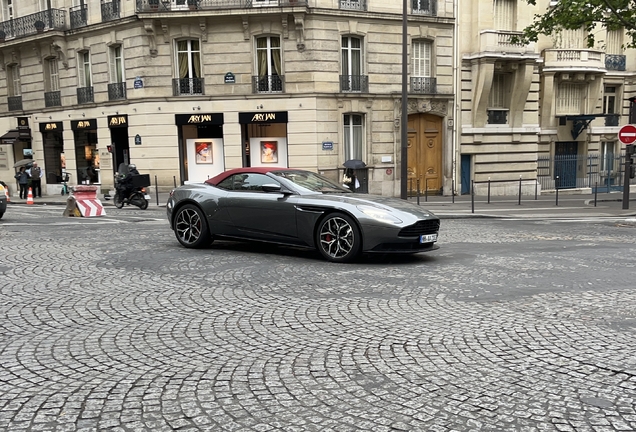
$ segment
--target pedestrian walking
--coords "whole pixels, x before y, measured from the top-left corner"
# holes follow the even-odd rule
[[[31,184],[33,197],[41,198],[41,179],[43,175],[43,170],[38,166],[36,162],[34,162],[30,170]]]
[[[19,170],[14,176],[18,182],[19,188],[19,195],[20,199],[27,199],[28,189],[29,176],[24,166],[22,166]]]

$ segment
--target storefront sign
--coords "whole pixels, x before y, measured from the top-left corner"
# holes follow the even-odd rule
[[[44,133],[47,132],[58,132],[56,131],[62,132],[63,130],[63,122],[50,122],[48,123],[40,123],[39,126],[40,132]]]
[[[134,139],[135,145],[140,145],[142,144],[142,140],[140,135],[138,134],[136,134]]]
[[[282,112],[261,112],[243,113],[239,113],[239,123],[243,124],[262,123],[288,123],[288,113],[285,111]]]
[[[322,150],[333,150],[333,142],[329,141],[323,141],[322,144]]]
[[[222,113],[208,113],[204,114],[179,114],[175,115],[176,125],[186,125],[190,124],[195,125],[222,125],[224,120]]]
[[[109,116],[107,117],[108,123],[108,127],[111,128],[117,128],[128,127],[128,116],[126,115],[117,115],[113,116]]]
[[[235,76],[233,73],[229,72],[225,74],[224,79],[224,83],[229,84],[234,84],[235,82]]]
[[[18,129],[29,129],[29,126],[28,117],[19,117],[17,118],[18,122]]]
[[[74,130],[84,130],[97,129],[97,123],[96,119],[89,119],[87,120],[79,120],[71,121],[71,129]]]

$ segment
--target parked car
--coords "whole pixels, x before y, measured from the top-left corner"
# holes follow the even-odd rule
[[[167,204],[167,217],[178,241],[186,248],[198,248],[208,246],[214,239],[221,238],[269,242],[317,249],[325,259],[335,262],[350,262],[363,253],[414,253],[435,250],[440,224],[439,218],[418,205],[400,199],[355,193],[314,172],[295,169],[254,167],[229,170],[202,183],[181,186],[171,191]]]
[[[5,191],[8,187],[4,182],[0,181],[0,219],[2,219],[6,210],[7,205],[7,201]]]

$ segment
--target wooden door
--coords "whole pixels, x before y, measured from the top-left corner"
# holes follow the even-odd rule
[[[423,114],[409,116],[408,151],[408,179],[409,183],[408,188],[411,194],[417,193],[417,182],[419,179],[419,187],[420,193],[424,194],[427,189],[429,193],[440,193],[442,189],[442,178],[441,174],[442,164],[442,119],[433,115]]]

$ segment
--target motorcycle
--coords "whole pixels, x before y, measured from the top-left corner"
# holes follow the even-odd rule
[[[134,205],[143,210],[147,209],[150,199],[150,195],[148,195],[144,186],[139,186],[140,182],[136,181],[135,177],[141,177],[143,182],[147,176],[140,175],[138,176],[133,176],[132,188],[127,196],[122,196],[125,192],[126,188],[121,183],[125,176],[117,175],[115,178],[115,186],[116,192],[114,198],[114,204],[116,208],[121,209],[125,205]]]

